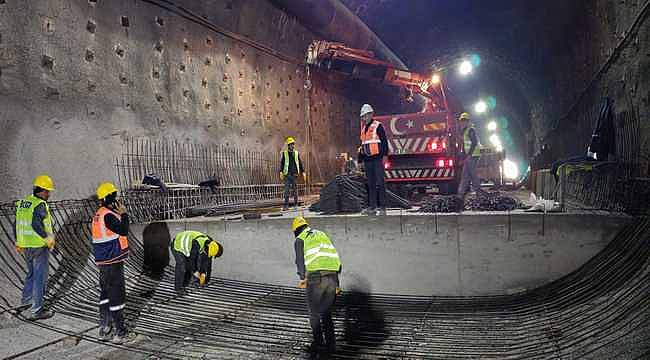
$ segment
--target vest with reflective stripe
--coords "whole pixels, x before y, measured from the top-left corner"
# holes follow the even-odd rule
[[[467,155],[471,147],[472,143],[470,135],[469,136],[470,129],[474,129],[474,127],[472,126],[468,126],[463,130],[464,146],[463,150]],[[473,157],[480,157],[481,155],[481,145],[479,140],[478,139],[478,134],[476,134],[477,137],[477,143],[475,148],[471,155]],[[475,132],[476,133],[476,129]]]
[[[303,241],[305,266],[307,272],[311,272],[323,270],[330,271],[339,271],[341,265],[340,262],[339,256],[330,239],[324,232],[307,228],[297,238]]]
[[[196,231],[182,231],[176,235],[173,244],[174,250],[178,251],[187,257],[190,257],[192,245],[193,240],[197,242],[199,246],[199,253],[203,253],[205,250],[205,243],[209,240],[208,236],[200,232]]]
[[[284,160],[283,175],[287,175],[289,171],[289,153],[287,149],[285,149],[282,153]],[[299,157],[298,151],[294,149],[293,153],[297,171],[297,174],[300,174],[300,170]]]
[[[101,265],[108,265],[114,263],[125,261],[128,256],[128,240],[126,236],[122,236],[112,231],[106,227],[105,218],[106,214],[111,214],[121,221],[121,216],[106,207],[100,207],[93,218],[92,225],[92,241],[96,264]]]
[[[46,211],[46,216],[43,220],[43,223],[45,231],[48,235],[52,235],[53,232],[49,207],[45,201],[33,195],[29,195],[24,199],[16,202],[16,246],[24,248],[38,248],[47,246],[45,240],[33,230],[32,225],[34,212],[37,206],[44,204]]]
[[[380,122],[372,120],[374,121],[369,126],[367,131],[365,131],[365,126],[363,123],[361,126],[361,133],[360,138],[363,151],[363,154],[367,156],[372,156],[380,154],[380,145],[381,141],[378,134],[377,130],[380,124]]]

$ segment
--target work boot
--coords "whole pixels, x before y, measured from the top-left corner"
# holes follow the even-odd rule
[[[282,209],[282,211],[287,211],[288,209],[288,207],[287,206],[283,206]]]
[[[99,341],[105,342],[111,340],[112,338],[112,334],[113,330],[112,326],[108,327],[101,327],[99,330],[99,338],[98,336]]]
[[[126,332],[125,334],[121,335],[115,335],[112,339],[111,341],[113,344],[120,345],[134,342],[137,338],[137,334],[134,332]]]
[[[387,215],[387,211],[386,208],[381,208],[379,211],[379,215],[381,216],[385,216]]]
[[[50,310],[42,310],[37,313],[28,315],[26,318],[31,321],[43,320],[48,319],[54,316],[54,312]]]

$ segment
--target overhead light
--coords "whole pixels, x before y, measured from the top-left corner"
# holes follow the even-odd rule
[[[441,78],[439,74],[435,73],[436,74],[433,74],[431,79],[431,83],[435,85],[439,84],[441,80]]]
[[[486,102],[482,100],[476,103],[474,107],[475,112],[481,114],[481,113],[485,113],[488,109],[488,106]]]
[[[503,152],[503,148],[502,145],[495,145],[495,148],[496,152]]]
[[[463,60],[460,64],[458,70],[460,75],[465,76],[466,76],[472,73],[473,69],[473,65],[472,64],[469,60]]]
[[[489,138],[489,139],[493,146],[497,147],[502,145],[501,141],[497,134],[492,134]]]
[[[508,179],[517,179],[519,176],[519,170],[516,163],[511,160],[507,159],[505,159],[503,163],[503,167],[504,177]]]
[[[489,131],[496,131],[498,126],[496,121],[492,121],[488,122],[487,126],[486,126]]]

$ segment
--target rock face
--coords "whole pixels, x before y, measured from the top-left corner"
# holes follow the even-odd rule
[[[0,1],[0,128],[0,175],[3,179],[0,200],[14,198],[31,189],[30,181],[37,173],[50,173],[57,184],[55,199],[78,198],[89,196],[100,181],[115,180],[115,158],[122,153],[127,137],[169,138],[196,144],[223,144],[275,153],[280,151],[286,136],[295,136],[302,153],[312,152],[313,181],[330,176],[334,170],[335,153],[350,150],[358,130],[357,113],[360,105],[347,88],[316,74],[312,76],[310,146],[306,147],[305,100],[305,69],[301,64],[307,44],[316,36],[266,0],[224,1],[175,1],[179,6],[162,7],[145,1],[33,0],[35,1]]]

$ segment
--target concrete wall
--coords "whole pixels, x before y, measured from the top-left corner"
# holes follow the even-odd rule
[[[183,5],[206,21],[270,48],[296,61],[287,61],[230,38],[160,7],[139,0],[9,0],[0,2],[0,126],[3,130],[0,140],[0,176],[3,180],[0,189],[0,200],[21,196],[31,188],[30,181],[38,173],[50,173],[58,186],[54,199],[79,198],[90,195],[100,181],[115,180],[115,160],[127,137],[173,138],[196,143],[220,143],[278,152],[286,135],[297,136],[300,150],[305,151],[305,70],[300,64],[307,45],[315,36],[266,0],[210,1],[182,1]],[[311,97],[312,143],[319,156],[312,163],[322,165],[312,173],[326,176],[333,165],[334,154],[353,147],[358,106],[344,86],[315,76]]]
[[[576,269],[604,248],[629,219],[624,217],[570,214],[555,215],[525,214],[520,213],[511,215],[493,214],[426,216],[393,216],[372,218],[356,216],[320,216],[308,219],[313,227],[328,232],[340,254],[343,264],[342,287],[362,286],[375,293],[392,293],[422,295],[478,295],[501,294],[533,288],[559,278]],[[289,218],[265,218],[260,220],[242,221],[229,221],[202,219],[168,222],[171,234],[187,229],[206,232],[224,244],[225,253],[213,266],[215,276],[248,281],[286,285],[294,285],[297,280]],[[133,230],[139,235],[146,225],[134,225]]]

